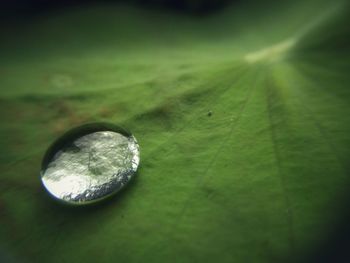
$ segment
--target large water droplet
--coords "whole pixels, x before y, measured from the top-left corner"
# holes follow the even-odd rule
[[[128,132],[121,128],[107,124],[98,123],[85,125],[74,129],[65,134],[55,142],[48,150],[45,156],[42,164],[41,179],[44,186],[51,195],[57,199],[72,204],[85,204],[100,200],[117,192],[127,185],[135,174],[139,164],[139,147],[135,137]]]

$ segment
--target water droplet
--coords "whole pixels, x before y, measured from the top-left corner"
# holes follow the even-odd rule
[[[80,126],[69,131],[53,143],[45,155],[42,164],[41,179],[44,186],[49,193],[58,200],[73,204],[86,204],[100,200],[117,192],[126,186],[129,181],[133,178],[137,170],[140,161],[138,143],[133,135],[121,128],[113,125],[102,123],[96,123]]]

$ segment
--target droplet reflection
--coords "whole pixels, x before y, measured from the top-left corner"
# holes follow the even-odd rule
[[[59,139],[49,150],[44,158],[41,176],[42,183],[51,195],[58,199],[69,203],[78,204],[90,203],[98,200],[117,192],[125,186],[135,174],[139,163],[139,147],[137,141],[132,135],[120,130],[114,130],[105,125],[88,125],[80,129],[76,129]]]

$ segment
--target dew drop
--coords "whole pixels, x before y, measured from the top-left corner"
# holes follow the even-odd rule
[[[86,204],[101,200],[117,192],[126,186],[136,173],[140,161],[139,146],[135,138],[132,134],[121,128],[113,125],[102,123],[96,123],[80,126],[69,131],[53,143],[46,153],[42,162],[41,179],[43,185],[50,194],[55,198],[61,201],[72,204]]]

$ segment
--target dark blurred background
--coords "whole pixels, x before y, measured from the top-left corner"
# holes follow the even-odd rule
[[[223,8],[226,5],[231,2],[238,2],[238,0],[99,0],[101,1],[93,0],[4,0],[0,2],[0,13],[2,17],[7,17],[12,16],[15,14],[34,14],[47,11],[47,10],[61,8],[78,6],[94,2],[99,3],[107,2],[112,3],[121,2],[125,2],[143,6],[147,8],[160,8],[171,9],[180,12],[185,12],[197,15],[203,15],[212,13],[219,9]]]

